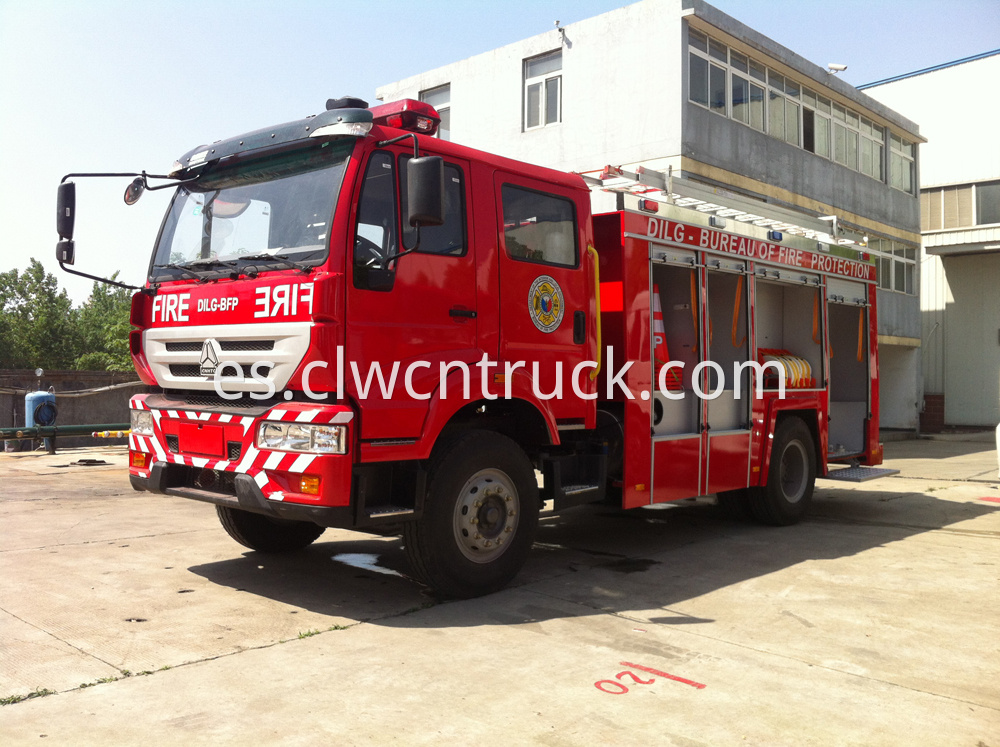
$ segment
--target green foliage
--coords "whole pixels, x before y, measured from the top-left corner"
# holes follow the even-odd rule
[[[129,351],[129,343],[131,294],[128,290],[95,282],[90,297],[79,311],[79,320],[84,352],[76,359],[74,367],[83,370],[133,371],[133,366]],[[118,272],[111,277],[116,280]]]
[[[46,272],[40,262],[32,258],[28,268],[21,273],[16,269],[0,274],[0,369],[60,369],[132,371],[128,339],[131,294],[126,290],[95,282],[89,299],[78,309],[74,309],[66,290],[59,290],[56,276]]]
[[[56,279],[51,273],[46,273],[42,264],[31,258],[29,267],[21,273],[16,269],[0,274],[0,368],[32,368],[39,367],[51,369],[70,368],[81,346],[78,317],[65,290],[59,291]]]

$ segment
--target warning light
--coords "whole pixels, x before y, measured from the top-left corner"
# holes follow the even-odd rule
[[[132,451],[130,453],[130,463],[133,468],[146,469],[150,455],[144,452]]]
[[[641,199],[638,206],[640,210],[647,212],[656,213],[658,210],[658,204],[655,200],[645,199]]]
[[[440,120],[440,116],[432,106],[424,102],[411,99],[404,99],[370,108],[375,124],[431,135],[436,133]]]
[[[298,479],[298,492],[311,495],[319,495],[320,487],[320,477],[315,475],[301,475]]]

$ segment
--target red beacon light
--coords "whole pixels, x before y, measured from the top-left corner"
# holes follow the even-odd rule
[[[434,135],[440,122],[440,116],[432,106],[424,102],[411,99],[403,99],[376,106],[371,108],[374,124],[386,126],[423,134]]]

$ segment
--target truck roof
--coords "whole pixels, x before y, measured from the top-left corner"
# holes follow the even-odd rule
[[[371,130],[367,137],[380,141],[408,134],[407,131],[373,123],[372,110],[359,108],[339,108],[328,110],[313,116],[260,129],[192,148],[176,161],[170,173],[171,177],[180,177],[186,172],[226,157],[258,151],[262,154],[270,150],[318,136],[320,130],[333,136],[360,136],[361,132],[351,133],[352,125],[361,128],[370,126]],[[428,148],[442,155],[473,160],[497,169],[515,172],[565,187],[590,192],[582,176],[511,159],[419,133],[418,137],[421,147]]]

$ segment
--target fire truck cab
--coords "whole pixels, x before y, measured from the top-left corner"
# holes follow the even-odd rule
[[[531,548],[541,508],[606,500],[630,508],[711,494],[771,525],[794,523],[808,508],[814,481],[838,461],[855,468],[879,464],[875,266],[852,252],[746,225],[720,228],[696,211],[625,194],[618,211],[591,217],[591,180],[481,152],[432,137],[439,117],[429,105],[409,100],[373,107],[355,99],[340,99],[320,115],[194,148],[175,163],[164,186],[143,171],[128,188],[127,203],[147,188],[177,188],[152,252],[146,286],[133,296],[131,350],[139,377],[157,390],[131,400],[130,477],[134,489],[213,503],[228,534],[251,549],[267,553],[302,549],[329,527],[400,531],[416,577],[447,596],[471,596],[498,590],[516,575]],[[60,186],[59,259],[65,270],[74,262],[72,181]]]

